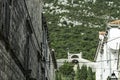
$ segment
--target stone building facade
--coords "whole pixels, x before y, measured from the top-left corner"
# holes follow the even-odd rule
[[[48,34],[47,26],[46,22],[42,16],[42,1],[40,0],[0,0],[0,66],[1,64],[0,71],[0,80],[50,80],[54,80],[53,76],[51,76],[50,77],[49,72],[57,67],[55,61],[55,56],[53,56],[49,47]],[[53,73],[51,74],[54,74],[54,70]]]

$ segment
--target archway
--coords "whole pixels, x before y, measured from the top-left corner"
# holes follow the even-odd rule
[[[72,60],[72,63],[77,64],[80,62],[77,60]]]
[[[73,55],[71,58],[79,58],[77,55]]]

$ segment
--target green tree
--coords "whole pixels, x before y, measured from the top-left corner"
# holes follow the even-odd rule
[[[87,67],[88,66],[84,65],[81,67],[80,74],[80,79],[82,80],[86,80],[87,78]]]
[[[68,62],[64,62],[64,63],[59,69],[60,74],[61,72],[62,77],[67,79],[72,80],[74,77],[75,73],[73,69],[74,64],[73,66],[73,64]]]
[[[76,77],[75,75],[75,80],[80,80],[80,68],[78,64],[77,68]]]
[[[85,80],[94,80],[93,75],[93,73],[91,67],[89,67],[87,73],[87,79]]]
[[[95,74],[96,73],[92,72],[92,68],[90,66],[87,70],[87,66],[83,65],[81,68],[81,70],[79,66],[77,68],[76,77],[75,75],[75,80],[95,80]]]
[[[62,77],[60,72],[58,71],[57,70],[55,74],[56,74],[55,80],[62,80]]]

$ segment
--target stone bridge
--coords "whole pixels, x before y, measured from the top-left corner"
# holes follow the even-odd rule
[[[78,64],[81,69],[82,65],[86,65],[87,67],[91,67],[94,72],[95,70],[95,66],[96,68],[95,63],[95,62],[90,61],[86,59],[82,58],[82,52],[74,54],[75,53],[72,54],[68,52],[68,58],[66,59],[57,59],[57,63],[59,68],[62,64],[63,65],[64,62],[71,62],[75,64]]]

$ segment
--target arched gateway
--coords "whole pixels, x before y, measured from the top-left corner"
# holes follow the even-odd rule
[[[95,63],[86,59],[82,58],[82,52],[78,53],[74,54],[76,53],[69,53],[68,51],[67,55],[68,53],[68,58],[66,59],[57,59],[58,68],[59,66],[60,68],[61,64],[62,66],[65,61],[67,62],[71,62],[75,64],[78,64],[81,69],[82,64],[83,65],[86,65],[87,67],[91,67],[94,72],[95,70]]]

